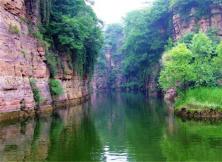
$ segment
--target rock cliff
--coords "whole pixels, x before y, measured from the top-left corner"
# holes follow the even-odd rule
[[[177,11],[174,11],[173,15],[173,24],[174,36],[175,40],[177,40],[181,38],[183,36],[188,33],[196,30],[196,28],[199,28],[201,32],[206,32],[211,28],[216,29],[219,36],[222,37],[222,6],[218,6],[211,6],[210,13],[206,16],[202,16],[198,18],[195,16],[196,10],[195,8],[192,8],[189,14],[185,16],[189,16],[185,19],[183,19]]]
[[[45,62],[45,50],[34,37],[30,35],[29,28],[29,23],[26,23],[31,20],[34,25],[36,25],[38,20],[38,13],[36,9],[31,7],[35,1],[29,0],[1,0],[0,3],[0,114],[11,112],[20,112],[22,100],[25,104],[25,110],[34,111],[35,103],[29,79],[33,77],[36,81],[36,84],[41,93],[43,100],[41,107],[43,109],[51,105],[52,101],[48,84],[49,78],[49,71]],[[66,73],[61,71],[57,77],[61,81],[64,91],[64,95],[56,99],[58,101],[64,101],[78,99],[87,95],[87,81],[84,81],[72,71],[68,69]]]
[[[117,90],[121,89],[122,83],[123,85],[125,81],[126,82],[123,75],[121,71],[121,63],[122,59],[120,55],[115,56],[111,50],[110,49],[106,49],[104,53],[105,58],[104,60],[105,64],[103,68],[99,65],[96,66],[92,82],[93,90],[98,91],[96,90],[100,91],[113,89]],[[100,57],[99,59],[101,59]]]

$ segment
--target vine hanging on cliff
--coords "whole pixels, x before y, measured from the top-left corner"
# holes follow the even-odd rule
[[[40,9],[41,21],[43,24],[47,24],[49,23],[51,10],[52,0],[40,0]]]

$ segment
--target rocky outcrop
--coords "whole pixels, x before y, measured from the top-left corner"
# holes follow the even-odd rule
[[[160,70],[160,64],[158,63],[156,64],[155,64],[152,66],[151,73],[149,76],[149,78],[146,84],[146,88],[148,91],[148,95],[152,97],[156,97],[156,96],[160,95],[160,90],[158,84],[158,78]]]
[[[30,18],[26,15],[31,15],[30,8],[28,10],[26,6],[28,2],[23,0],[1,0],[0,3],[0,113],[12,112],[16,112],[21,110],[21,105],[25,106],[25,110],[33,110],[35,106],[35,102],[33,98],[33,95],[29,79],[33,77],[36,81],[36,84],[40,91],[43,99],[41,106],[42,108],[51,105],[52,101],[48,84],[49,78],[49,72],[47,66],[45,62],[45,53],[44,49],[38,42],[38,41],[29,34],[29,25],[26,20]],[[82,80],[82,79],[72,72],[65,75],[58,76],[64,88],[64,95],[57,99],[57,101],[61,101],[70,100],[83,97],[87,95],[87,82]],[[35,14],[31,19],[31,20],[36,22],[38,19]]]
[[[207,121],[209,120],[214,121],[221,120],[222,118],[222,112],[217,110],[211,109],[194,110],[190,110],[185,108],[183,108],[179,110],[176,110],[175,114],[185,120],[194,120]]]
[[[177,94],[176,89],[172,88],[168,90],[167,91],[165,95],[165,98],[164,99],[170,102],[175,102],[175,101]]]
[[[222,36],[222,6],[211,6],[211,13],[208,14],[210,15],[204,16],[202,17],[197,19],[195,15],[195,8],[193,8],[188,16],[189,17],[185,19],[187,20],[182,19],[181,16],[176,12],[178,11],[174,11],[173,21],[174,35],[175,40],[177,40],[179,39],[183,36],[188,33],[196,30],[196,26],[197,27],[201,30],[200,31],[206,32],[208,29],[212,28],[218,30],[218,34],[221,38]]]

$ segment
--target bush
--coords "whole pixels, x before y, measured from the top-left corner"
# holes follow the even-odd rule
[[[43,34],[38,30],[37,30],[31,34],[33,34],[33,38],[34,37],[39,40],[43,40]]]
[[[39,89],[36,85],[36,80],[34,79],[30,79],[30,84],[32,89],[34,100],[38,106],[40,104],[42,100],[41,94]]]
[[[44,47],[47,51],[50,46],[50,43],[45,40],[44,41],[44,37],[43,34],[39,31],[41,30],[37,30],[34,32],[32,32],[33,37],[37,39],[40,46]]]
[[[171,88],[175,88],[179,89],[186,88],[191,85],[195,87],[204,86],[214,86],[217,84],[217,80],[222,78],[222,70],[221,72],[222,64],[221,66],[222,60],[222,43],[216,46],[213,41],[208,38],[206,34],[202,33],[198,33],[193,36],[192,41],[188,45],[179,43],[178,45],[171,50],[167,52],[163,55],[163,68],[160,74],[159,82],[161,87],[165,90]]]
[[[17,25],[10,24],[9,27],[9,32],[13,34],[19,34],[20,32],[20,31]]]
[[[54,53],[48,52],[47,51],[46,56],[47,64],[50,71],[50,74],[53,79],[56,75],[57,73],[57,71],[58,63],[57,58]]]
[[[63,94],[63,88],[59,80],[54,79],[50,79],[49,83],[50,91],[52,96],[59,96]]]
[[[179,44],[179,45],[175,47],[171,50],[167,52],[167,53],[163,55],[163,69],[160,74],[160,77],[159,82],[161,86],[164,90],[166,90],[173,87],[180,87],[185,86],[186,83],[192,80],[193,80],[194,76],[193,70],[191,64],[190,64],[192,60],[192,55],[191,51],[187,48],[185,44]]]

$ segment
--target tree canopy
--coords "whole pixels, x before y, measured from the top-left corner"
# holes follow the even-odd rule
[[[131,12],[126,16],[124,26],[124,43],[122,49],[124,56],[123,66],[124,74],[128,81],[128,83],[133,82],[138,84],[133,86],[140,87],[144,87],[145,83],[149,77],[149,75],[152,70],[153,65],[157,63],[160,58],[162,53],[164,49],[164,45],[165,45],[171,33],[169,21],[170,21],[170,13],[168,10],[168,3],[165,1],[159,0],[154,3],[153,8],[148,8],[141,10]]]
[[[214,44],[212,40],[204,33],[199,33],[193,35],[191,43],[188,47],[185,43],[179,43],[174,47],[163,55],[163,68],[161,72],[159,81],[161,86],[164,90],[175,87],[181,89],[188,87],[209,86],[213,86],[218,84],[216,80],[221,79],[221,69],[222,67],[220,63],[222,62],[221,56],[221,45],[222,43],[218,44]]]
[[[59,51],[60,54],[65,54],[70,56],[74,68],[81,76],[92,73],[96,58],[102,45],[102,41],[103,41],[100,23],[95,14],[90,6],[86,4],[84,0],[53,0],[50,6],[44,3],[51,1],[49,0],[42,2],[42,8],[46,9],[41,12],[43,25],[44,29],[43,32],[47,40],[52,44],[51,49]],[[50,16],[47,14],[45,14],[50,12]],[[48,12],[44,11],[49,10]],[[49,16],[49,18],[46,17]]]

